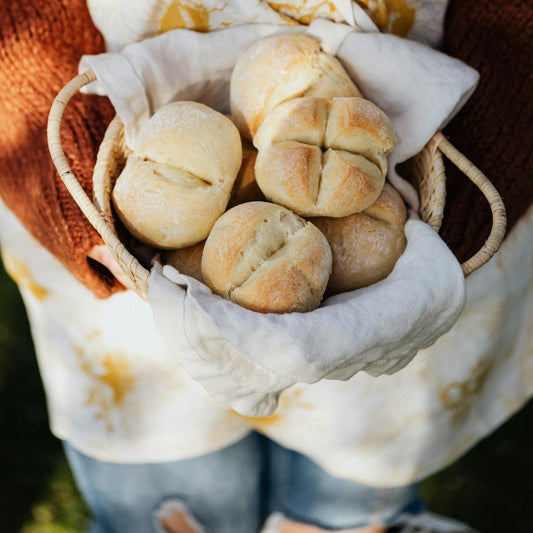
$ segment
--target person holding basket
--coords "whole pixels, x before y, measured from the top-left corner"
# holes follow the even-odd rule
[[[521,40],[531,25],[531,13],[519,2],[357,2],[191,2],[146,1],[137,3],[70,0],[66,2],[21,1],[0,7],[4,99],[0,102],[2,167],[0,173],[2,259],[8,272],[17,282],[26,305],[46,393],[53,435],[62,440],[73,475],[94,519],[93,531],[127,532],[219,533],[353,531],[372,533],[391,531],[469,532],[473,528],[426,511],[419,495],[420,482],[452,462],[519,409],[531,396],[531,327],[531,192],[526,171],[532,149],[515,132],[527,133],[527,65],[528,50]],[[369,374],[344,375],[337,367],[323,379],[287,381],[266,399],[242,393],[243,381],[228,387],[191,360],[178,363],[158,332],[150,306],[137,293],[131,279],[80,210],[56,173],[45,137],[48,114],[56,95],[77,73],[82,56],[99,61],[105,53],[142,60],[138,46],[181,30],[185,43],[199,43],[205,32],[250,31],[251,41],[268,35],[272,25],[296,33],[319,20],[347,32],[332,47],[342,51],[349,31],[415,42],[426,50],[438,49],[480,71],[477,89],[443,131],[456,147],[488,175],[505,201],[508,217],[507,235],[496,256],[465,278],[466,302],[457,300],[458,317],[452,328],[408,361],[398,360]],[[99,148],[117,109],[92,86],[90,94],[77,94],[64,109],[61,144],[73,173],[89,195]],[[447,199],[439,235],[458,262],[464,262],[483,246],[493,217],[480,193],[465,181],[462,171],[447,165]],[[281,116],[281,104],[255,144],[271,149],[294,121]],[[402,165],[388,165],[399,185],[402,225],[408,216],[415,217],[409,184],[401,188]],[[311,94],[314,118],[334,106]],[[363,100],[359,86],[348,79],[343,97]],[[190,52],[192,66],[179,73],[179,79],[203,70]],[[139,261],[149,268],[143,257],[149,244],[134,249]],[[142,153],[142,164],[152,164],[159,155]],[[209,87],[215,103],[221,87]],[[516,28],[506,39],[500,27]],[[372,208],[381,190],[361,210]],[[204,290],[192,280],[187,290]],[[371,217],[390,215],[386,208]],[[304,223],[290,219],[290,229]],[[281,68],[272,79],[279,83]],[[220,55],[231,57],[230,47]]]

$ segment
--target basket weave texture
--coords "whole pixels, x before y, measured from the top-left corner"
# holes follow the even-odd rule
[[[51,108],[48,125],[48,143],[52,159],[64,183],[81,210],[112,252],[117,262],[141,297],[147,298],[149,271],[133,256],[119,237],[111,204],[111,194],[115,181],[123,167],[129,151],[125,143],[124,128],[119,118],[115,117],[109,126],[100,147],[93,175],[93,201],[85,193],[68,164],[61,143],[61,123],[64,110],[71,98],[84,86],[96,79],[93,71],[89,70],[73,79],[60,91]],[[489,203],[493,217],[493,225],[489,236],[483,247],[472,257],[460,266],[466,276],[481,267],[497,252],[505,235],[506,215],[502,199],[488,178],[448,141],[441,133],[437,132],[427,145],[408,165],[411,181],[417,186],[420,198],[419,217],[438,232],[442,223],[446,198],[446,180],[443,155],[455,165],[479,188]]]

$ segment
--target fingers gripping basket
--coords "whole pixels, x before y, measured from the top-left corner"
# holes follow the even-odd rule
[[[48,125],[48,139],[51,156],[61,178],[86,217],[112,252],[117,262],[141,297],[146,298],[150,273],[128,250],[118,236],[110,201],[112,188],[128,154],[124,136],[123,125],[118,116],[111,122],[100,147],[93,175],[94,199],[89,198],[77,180],[66,159],[61,142],[61,123],[64,110],[71,98],[83,87],[96,79],[95,73],[89,70],[70,81],[56,97],[50,113]],[[417,185],[420,197],[420,218],[438,232],[442,223],[446,194],[446,181],[443,159],[444,155],[463,172],[481,191],[489,203],[494,221],[489,237],[481,249],[461,266],[465,277],[482,266],[496,253],[504,237],[506,224],[506,215],[502,199],[487,177],[450,143],[439,131],[413,160],[411,165],[412,181]]]

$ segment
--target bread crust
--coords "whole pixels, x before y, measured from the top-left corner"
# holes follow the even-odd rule
[[[251,310],[264,313],[307,312],[317,307],[320,303],[331,272],[331,251],[324,235],[312,224],[280,206],[266,202],[249,202],[230,209],[217,221],[206,242],[202,259],[202,273],[205,283],[217,294]]]

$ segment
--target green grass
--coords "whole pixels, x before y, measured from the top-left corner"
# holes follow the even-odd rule
[[[0,489],[0,533],[77,533],[83,531],[89,521],[89,514],[77,490],[69,470],[59,441],[50,434],[45,405],[45,399],[32,345],[28,323],[17,288],[7,276],[0,265],[0,458],[0,478],[3,482]],[[423,493],[431,510],[466,521],[482,533],[526,533],[533,530],[533,455],[530,450],[532,444],[533,402],[455,464],[427,480],[423,486]]]
[[[77,491],[66,462],[60,442],[50,434],[45,399],[36,361],[25,311],[17,288],[0,265],[0,457],[0,477],[3,481],[0,491],[0,531],[4,533],[56,533],[84,531],[89,519],[87,510]]]
[[[63,456],[59,453],[56,462],[55,467],[47,480],[41,497],[36,499],[31,508],[31,515],[24,523],[21,529],[22,533],[56,533],[81,532],[85,530],[89,522],[89,518],[87,510],[77,491],[68,466]]]

